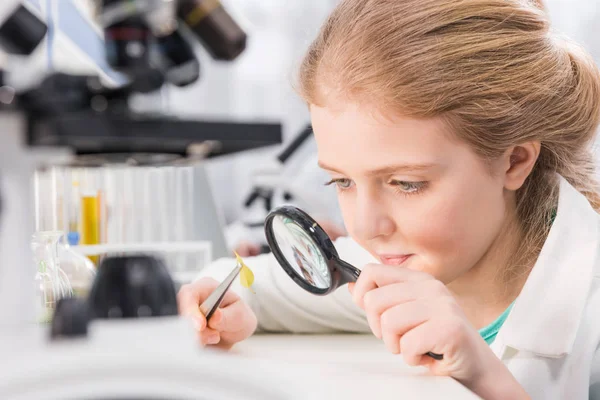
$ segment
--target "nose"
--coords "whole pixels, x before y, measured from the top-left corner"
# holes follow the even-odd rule
[[[354,228],[354,234],[356,238],[362,241],[368,241],[376,238],[389,236],[395,232],[395,224],[388,207],[376,193],[362,193],[357,196],[356,201]]]

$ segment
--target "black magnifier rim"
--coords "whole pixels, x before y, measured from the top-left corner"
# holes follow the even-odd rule
[[[265,234],[271,250],[280,264],[288,275],[300,286],[304,289],[314,294],[321,295],[325,295],[336,289],[339,282],[341,273],[337,264],[339,261],[339,256],[331,240],[322,227],[320,227],[316,221],[305,212],[293,206],[282,206],[270,212],[265,221]],[[297,223],[314,242],[326,261],[330,274],[330,287],[325,289],[318,288],[307,283],[296,271],[289,263],[281,251],[272,228],[273,219],[278,215],[286,217]]]

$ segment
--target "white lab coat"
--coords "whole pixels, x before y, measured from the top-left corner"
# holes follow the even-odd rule
[[[583,195],[561,178],[560,194],[556,219],[540,255],[519,297],[491,347],[494,352],[505,364],[533,399],[600,399],[600,240],[599,227],[600,217],[591,207]],[[370,332],[364,312],[354,304],[345,286],[330,295],[323,297],[310,294],[296,285],[269,254],[245,260],[255,273],[254,294],[237,284],[233,287],[250,305],[256,313],[259,323],[259,330],[304,333],[320,333],[341,331],[358,332]],[[376,260],[349,238],[340,238],[335,244],[341,258],[359,267]],[[223,279],[232,268],[233,259],[222,259],[211,265],[202,275]]]

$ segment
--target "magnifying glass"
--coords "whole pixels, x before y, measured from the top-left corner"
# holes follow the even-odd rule
[[[340,258],[330,238],[320,226],[307,213],[293,206],[282,206],[270,212],[265,221],[265,232],[267,241],[273,254],[281,266],[294,282],[307,291],[316,295],[326,295],[331,293],[341,286],[351,282],[356,282],[360,274],[360,270]],[[428,352],[427,355],[437,360],[442,360],[444,355]]]

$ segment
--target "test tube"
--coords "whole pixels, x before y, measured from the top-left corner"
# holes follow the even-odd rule
[[[174,169],[174,188],[173,195],[174,199],[173,216],[174,240],[179,242],[186,240],[185,221],[184,208],[185,210],[186,193],[184,169],[187,167],[178,167]],[[175,260],[174,271],[179,272],[185,271],[188,267],[189,254],[182,254]]]
[[[107,222],[108,218],[107,209],[107,195],[105,181],[105,173],[104,175],[105,168],[94,169],[93,172],[95,176],[97,197],[98,204],[99,238],[99,243],[107,243]]]
[[[179,172],[178,183],[181,189],[178,191],[179,199],[177,212],[178,218],[178,228],[181,232],[181,240],[195,240],[193,220],[195,222],[194,211],[195,213],[194,200],[194,167],[180,167]],[[200,258],[198,254],[190,253],[185,255],[185,262],[181,268],[187,272],[196,270],[200,264]]]
[[[156,167],[151,169],[150,178],[151,191],[153,194],[150,200],[150,209],[151,214],[154,218],[154,222],[158,228],[154,231],[152,240],[158,242],[165,242],[169,241],[169,217],[167,185],[168,176],[167,176],[165,167]]]
[[[161,240],[167,242],[176,242],[180,241],[178,237],[178,227],[176,221],[176,178],[175,174],[176,168],[171,166],[166,166],[158,168],[161,172],[161,181],[159,189],[161,217],[164,225],[164,232]],[[172,273],[178,271],[182,266],[182,264],[185,260],[182,254],[172,253],[165,257],[169,269]]]
[[[139,181],[142,183],[141,190],[137,193],[141,194],[141,198],[138,198],[139,205],[142,212],[138,223],[139,235],[142,242],[152,242],[156,231],[162,229],[152,212],[153,203],[155,199],[155,194],[153,190],[152,180],[154,176],[154,174],[151,167],[144,167],[139,168],[139,172],[142,177]],[[135,206],[138,206],[137,201]]]
[[[50,231],[57,230],[58,226],[56,176],[52,168],[38,169],[34,172],[33,186],[34,184],[35,219],[35,223],[36,231]]]
[[[114,207],[116,201],[115,178],[115,169],[109,166],[105,166],[102,171],[105,193],[105,208],[106,212],[105,221],[105,237],[103,241],[105,243],[114,243],[114,239],[116,234],[115,230]]]
[[[125,168],[121,166],[104,167],[104,184],[106,196],[105,213],[106,234],[105,243],[126,243],[125,232],[125,225],[130,225],[131,212],[127,212],[125,199],[127,196],[127,189],[131,189],[126,186],[125,181]]]
[[[68,209],[68,232],[67,236],[70,245],[79,245],[81,242],[80,219],[81,215],[81,195],[80,190],[81,170],[73,168],[69,170],[67,174],[67,178],[69,181],[69,197],[70,201]]]
[[[130,243],[139,239],[136,237],[137,231],[138,216],[140,212],[139,208],[134,206],[136,198],[136,192],[140,184],[140,180],[138,176],[138,168],[124,168],[122,172],[123,174],[123,214],[119,216],[123,218],[123,243]]]
[[[89,169],[85,169],[82,183],[81,184],[81,216],[80,221],[81,243],[84,245],[95,245],[100,244],[100,203],[96,177]],[[99,259],[98,255],[89,256],[91,261],[98,265]]]

